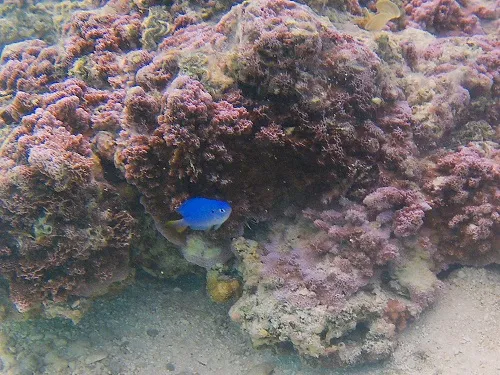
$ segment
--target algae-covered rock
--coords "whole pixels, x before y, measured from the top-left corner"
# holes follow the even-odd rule
[[[43,316],[50,319],[57,318],[62,318],[71,320],[74,324],[78,324],[83,317],[90,308],[92,303],[91,301],[85,298],[82,298],[70,304],[68,303],[59,303],[49,302],[45,303],[43,310]]]
[[[217,270],[209,270],[207,273],[207,291],[212,301],[219,303],[227,302],[228,301],[239,294],[241,290],[241,284],[239,280],[233,277],[228,276],[221,273]]]
[[[92,5],[92,1],[88,0],[81,1],[27,1],[21,6],[13,2],[6,2],[0,5],[0,51],[5,45],[28,39],[40,39],[50,43],[56,43],[62,29],[62,25],[70,16],[72,11],[79,9],[89,9]]]
[[[212,243],[207,239],[200,235],[196,234],[190,234],[187,238],[186,246],[180,248],[185,259],[189,262],[205,268],[208,270],[219,264],[223,264],[229,260],[232,256],[232,254],[228,246]]]
[[[436,294],[442,286],[441,282],[431,270],[429,262],[417,254],[413,258],[396,268],[394,273],[398,284],[403,288],[403,293],[407,293],[410,298],[424,308],[431,304],[435,300]]]
[[[471,121],[467,123],[462,127],[455,132],[454,133],[451,139],[451,143],[453,146],[464,145],[474,141],[487,141],[494,140],[495,135],[495,131],[486,121],[482,120],[478,121]]]
[[[171,22],[172,18],[166,6],[154,6],[149,8],[148,16],[144,20],[141,41],[144,49],[149,50],[154,50],[162,39],[172,31]]]
[[[362,254],[342,254],[329,237],[317,235],[303,222],[285,224],[275,223],[266,242],[258,242],[241,237],[232,241],[232,248],[238,259],[238,268],[243,279],[243,294],[230,310],[230,317],[250,335],[255,347],[278,346],[285,342],[290,343],[305,360],[317,364],[342,367],[377,361],[390,357],[397,344],[397,335],[433,301],[441,283],[431,271],[423,253],[408,241],[400,246],[401,255],[396,261],[387,263],[388,268],[376,270],[366,279],[366,270],[357,269],[362,258]],[[333,296],[325,297],[325,289],[329,294],[349,292],[341,298]],[[328,211],[328,215],[334,215],[333,211]],[[352,285],[359,285],[355,290]]]

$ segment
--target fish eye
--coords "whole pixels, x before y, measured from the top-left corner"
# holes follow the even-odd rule
[[[222,213],[224,213],[226,211],[223,209],[218,210]]]

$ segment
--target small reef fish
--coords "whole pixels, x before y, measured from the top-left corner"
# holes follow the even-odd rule
[[[178,232],[182,232],[187,228],[195,230],[217,230],[229,217],[232,210],[230,204],[224,201],[215,200],[204,198],[191,198],[182,204],[177,211],[178,213],[182,215],[182,219],[167,222],[167,227],[174,227]]]

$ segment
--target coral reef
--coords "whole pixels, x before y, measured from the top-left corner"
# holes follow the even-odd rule
[[[272,2],[254,1],[234,8],[214,27],[203,24],[192,25],[178,30],[164,39],[152,61],[137,71],[136,80],[140,87],[130,88],[124,113],[144,113],[144,116],[125,117],[118,142],[117,162],[129,182],[138,187],[148,212],[162,219],[159,209],[166,205],[172,212],[188,195],[223,196],[234,203],[232,226],[222,230],[221,235],[241,233],[243,220],[250,218],[261,220],[268,218],[277,207],[288,200],[305,206],[301,192],[307,190],[311,196],[324,195],[327,200],[345,194],[363,195],[377,178],[378,170],[372,160],[395,159],[395,154],[410,149],[401,143],[381,150],[380,143],[392,137],[367,119],[372,116],[390,117],[385,128],[390,134],[397,124],[406,122],[405,112],[397,110],[398,103],[377,88],[384,85],[383,75],[379,75],[379,58],[349,35],[338,33],[325,21],[305,7],[289,1]],[[258,178],[270,168],[278,172],[265,181]],[[295,24],[276,23],[275,19],[296,19]],[[341,187],[320,181],[344,181]],[[375,97],[385,97],[384,104],[376,105]],[[407,125],[402,132],[410,130]]]
[[[436,38],[430,34],[414,29],[409,29],[397,34],[386,33],[375,37],[377,53],[387,65],[382,69],[390,69],[386,73],[392,75],[393,89],[399,89],[403,104],[407,106],[405,124],[411,128],[412,141],[424,154],[455,141],[457,135],[470,122],[484,121],[490,126],[495,126],[499,121],[498,115],[500,106],[498,81],[500,82],[498,70],[498,43],[493,36],[479,36],[475,38]],[[492,140],[498,142],[498,136]]]
[[[80,9],[87,9],[92,5],[92,1],[7,1],[0,3],[0,52],[4,46],[13,43],[23,41],[29,39],[40,39],[48,43],[56,43],[61,30],[61,25],[68,19],[71,12]]]
[[[56,81],[58,74],[57,75],[56,61],[58,57],[58,49],[54,47],[48,47],[44,41],[37,40],[21,42],[6,47],[2,53],[0,60],[2,65],[0,71],[0,82],[2,90],[9,90],[23,92],[43,91],[47,85]]]
[[[2,237],[6,239],[0,267],[2,274],[9,279],[11,297],[19,311],[25,311],[44,301],[65,301],[72,295],[89,297],[104,293],[112,283],[125,281],[132,272],[129,263],[129,251],[134,229],[134,220],[121,203],[117,191],[103,179],[99,164],[93,156],[88,140],[79,134],[73,135],[72,131],[84,126],[86,118],[82,110],[75,105],[76,97],[69,96],[58,100],[45,109],[39,108],[34,114],[24,117],[21,124],[13,130],[1,147],[0,209],[1,215],[0,225]]]
[[[415,246],[398,240],[390,234],[390,224],[379,215],[372,221],[368,221],[368,211],[365,207],[347,202],[338,210],[329,210],[322,212],[306,211],[304,216],[314,219],[316,229],[302,219],[298,221],[278,223],[271,228],[272,235],[269,242],[260,243],[242,238],[233,241],[233,250],[241,262],[239,268],[244,280],[243,295],[230,310],[230,317],[248,332],[255,346],[275,345],[281,342],[290,342],[305,359],[328,366],[349,366],[365,362],[377,361],[388,357],[394,351],[396,334],[406,326],[407,322],[416,318],[436,297],[441,284],[429,269],[430,263],[424,260],[415,261],[411,254],[417,251]],[[410,275],[428,275],[421,278]]]
[[[482,34],[483,32],[479,20],[480,18],[487,19],[494,17],[495,9],[494,11],[495,4],[478,5],[473,1],[439,0],[411,0],[406,2],[404,8],[407,14],[410,25],[420,27],[428,31],[443,35],[460,34]]]
[[[346,366],[387,358],[395,348],[397,335],[435,301],[441,286],[435,274],[454,264],[483,265],[499,261],[499,140],[500,106],[499,43],[493,31],[499,16],[480,0],[465,3],[452,0],[407,0],[397,3],[349,0],[303,1],[331,18],[321,17],[305,4],[288,0],[210,1],[115,0],[69,5],[86,9],[72,13],[58,32],[60,41],[52,46],[53,23],[33,34],[42,39],[26,40],[5,47],[0,58],[0,233],[0,274],[9,282],[11,299],[22,312],[42,305],[44,316],[80,319],[92,298],[132,281],[135,267],[159,278],[173,278],[186,273],[206,273],[208,295],[218,303],[240,297],[231,310],[231,317],[248,332],[257,346],[290,343],[305,359],[331,366]],[[184,234],[170,244],[164,224],[185,199],[196,196],[224,199],[233,207],[231,219],[218,231]],[[365,7],[373,12],[377,5],[384,19],[401,11],[401,17],[388,22],[383,31],[359,29],[354,22]],[[22,9],[44,6],[25,1]]]

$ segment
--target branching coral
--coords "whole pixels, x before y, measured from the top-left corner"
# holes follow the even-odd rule
[[[19,43],[6,47],[2,53],[0,60],[1,64],[0,71],[0,87],[5,90],[34,91],[39,91],[44,90],[47,85],[55,81],[58,77],[56,63],[59,53],[57,47],[48,47],[46,43],[39,40],[34,40]]]
[[[48,111],[40,111],[25,120],[16,131],[19,142],[5,145],[2,151],[2,175],[0,184],[2,224],[1,228],[2,236],[6,239],[10,254],[2,256],[1,273],[9,279],[12,298],[19,310],[23,311],[45,300],[63,301],[72,295],[94,296],[95,291],[127,278],[131,272],[129,266],[129,248],[135,220],[120,205],[118,196],[112,187],[106,183],[98,180],[97,166],[92,157],[88,142],[80,135],[73,135]],[[40,230],[40,220],[43,220],[44,230]],[[15,151],[10,155],[5,150]]]
[[[89,139],[81,134],[90,130],[94,106],[114,96],[87,89],[83,81],[69,80],[51,86],[47,94],[28,94],[40,107],[32,114],[23,116],[21,124],[14,128],[3,143],[1,150],[0,207],[1,217],[0,233],[5,240],[9,251],[3,253],[0,272],[10,280],[11,297],[20,311],[29,309],[44,301],[65,301],[71,296],[81,296],[90,297],[103,292],[113,283],[125,280],[133,273],[129,263],[129,253],[134,227],[134,220],[121,202],[117,190],[105,181],[99,161],[92,151]]]
[[[434,169],[430,170],[425,188],[433,198],[432,204],[434,208],[430,219],[433,226],[441,228],[439,235],[434,238],[439,251],[436,258],[439,264],[444,265],[456,262],[475,264],[484,264],[498,259],[500,214],[500,205],[498,187],[500,179],[500,172],[498,158],[498,150],[490,149],[486,142],[481,148],[481,144],[461,148],[460,151],[447,153],[437,160]]]
[[[399,252],[399,242],[390,239],[390,230],[382,226],[387,224],[378,221],[379,229],[368,221],[367,213],[364,207],[345,201],[340,211],[330,210],[322,212],[307,211],[306,216],[314,220],[314,225],[323,231],[313,235],[299,232],[294,227],[284,231],[285,238],[274,238],[265,248],[265,253],[261,258],[264,265],[263,272],[271,289],[276,289],[276,298],[285,300],[300,307],[311,307],[321,304],[337,310],[343,308],[348,298],[368,283],[373,276],[376,267],[396,258]]]

